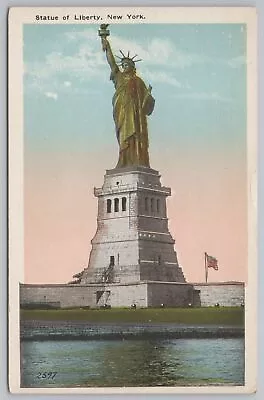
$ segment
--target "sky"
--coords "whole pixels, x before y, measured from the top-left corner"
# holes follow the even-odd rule
[[[209,281],[247,280],[247,227],[246,122],[246,26],[242,24],[112,24],[110,39],[114,54],[120,55],[119,50],[136,54],[142,61],[137,63],[137,73],[151,89],[156,101],[154,113],[148,118],[151,167],[160,172],[163,185],[172,187],[172,195],[168,200],[169,227],[174,239],[179,262],[188,281],[204,282],[204,251],[218,259],[219,271],[209,270]],[[70,281],[73,274],[87,266],[91,246],[90,242],[96,232],[97,200],[93,194],[93,188],[102,186],[105,170],[115,167],[118,157],[118,145],[116,141],[111,102],[114,91],[109,68],[102,51],[97,25],[44,25],[26,24],[23,33],[24,89],[24,161],[25,283],[57,283]]]

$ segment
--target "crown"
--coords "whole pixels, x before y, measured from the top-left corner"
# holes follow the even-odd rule
[[[135,55],[132,57],[130,57],[130,51],[128,51],[127,56],[121,51],[123,50],[119,50],[122,56],[123,57],[121,57],[117,55],[115,56],[120,60],[116,63],[119,65],[122,65],[123,62],[126,61],[130,63],[131,63],[134,67],[136,62],[143,61],[140,59],[136,59],[137,55]]]

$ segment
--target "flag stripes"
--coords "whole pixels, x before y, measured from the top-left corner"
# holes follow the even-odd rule
[[[213,268],[214,270],[218,270],[218,261],[215,257],[211,256],[206,253],[206,264],[207,268]]]

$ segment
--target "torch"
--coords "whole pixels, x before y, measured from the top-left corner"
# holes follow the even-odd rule
[[[105,39],[110,35],[110,31],[106,28],[110,25],[108,24],[102,24],[101,23],[100,28],[98,32],[98,34],[101,38],[102,40],[102,48],[104,52],[106,49],[104,42],[105,42],[104,39]]]

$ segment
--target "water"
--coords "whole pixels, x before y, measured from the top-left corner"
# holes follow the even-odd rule
[[[42,341],[34,340],[21,342],[22,366],[21,387],[96,387],[173,386],[229,385],[244,385],[244,338],[218,339],[213,339],[200,339],[114,340],[58,340],[54,341],[48,340]],[[49,372],[57,373],[53,378],[44,374]]]

